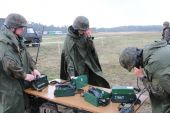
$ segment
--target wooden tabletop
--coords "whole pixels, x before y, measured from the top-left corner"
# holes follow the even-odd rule
[[[110,102],[110,104],[104,107],[100,106],[98,107],[94,107],[96,106],[92,105],[84,100],[84,98],[79,94],[74,95],[76,96],[62,97],[55,97],[54,95],[55,85],[48,85],[48,87],[47,87],[41,91],[37,91],[31,88],[25,90],[25,94],[26,92],[27,94],[42,98],[49,101],[60,104],[70,107],[76,108],[82,110],[89,111],[95,113],[119,113],[118,109],[119,103],[114,103]],[[148,97],[144,95],[143,95],[140,97],[141,103],[140,105],[136,105],[135,108],[135,112],[139,109],[146,100]],[[110,90],[109,88],[108,91]]]

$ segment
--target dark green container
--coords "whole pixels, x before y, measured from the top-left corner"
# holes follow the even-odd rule
[[[85,102],[86,101],[95,106],[100,106],[103,105],[99,102],[99,98],[98,98],[92,94],[88,92],[85,92],[84,95]],[[111,94],[103,90],[96,88],[95,89],[102,94],[101,99],[109,99],[109,103],[110,101]]]
[[[48,75],[44,75],[42,74],[41,76],[36,78],[35,80],[31,81],[31,84],[34,89],[39,90],[37,91],[44,89],[47,85],[48,87],[49,82],[47,76]]]
[[[67,85],[60,87],[56,87],[55,91],[54,92],[54,96],[56,97],[60,97],[73,96],[75,95],[75,91],[76,91],[75,87],[71,87]]]
[[[136,101],[137,98],[135,92],[134,93],[134,88],[133,87],[125,86],[113,86],[112,89],[112,96],[111,101],[115,103],[134,103],[132,102]]]
[[[76,86],[76,89],[80,89],[87,85],[88,84],[88,80],[87,75],[80,75],[72,79],[72,84]]]

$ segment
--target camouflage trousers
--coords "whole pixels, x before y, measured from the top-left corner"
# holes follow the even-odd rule
[[[40,107],[40,113],[58,113],[58,110],[56,105],[52,103],[46,102],[47,103],[43,103]]]

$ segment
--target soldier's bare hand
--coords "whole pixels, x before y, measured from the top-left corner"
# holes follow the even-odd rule
[[[92,34],[90,29],[87,29],[84,33],[85,37],[91,37]]]
[[[35,79],[36,77],[34,75],[30,74],[26,74],[25,80],[27,81],[31,81]]]
[[[36,77],[41,75],[41,73],[36,69],[35,68],[32,72],[32,76],[33,75]]]
[[[133,71],[134,75],[140,78],[142,78],[144,75],[143,69],[141,68],[137,69],[139,68],[134,67]]]

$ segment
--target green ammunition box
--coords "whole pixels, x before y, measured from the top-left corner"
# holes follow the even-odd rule
[[[78,76],[74,78],[73,78],[71,82],[72,82],[72,84],[76,86],[76,89],[80,89],[87,85],[88,84],[88,80],[87,75],[82,75]]]
[[[54,96],[56,97],[60,97],[73,96],[75,95],[75,90],[76,92],[75,86],[71,86],[73,85],[69,84],[70,85],[66,84],[62,85],[64,84],[56,86],[56,88],[54,92]]]
[[[100,96],[97,96],[99,94],[96,95],[93,94],[89,92],[89,91],[84,93],[84,97],[85,101],[86,101],[95,106],[104,106],[109,104],[110,102],[110,100],[111,94],[103,90],[96,88],[95,87],[95,92],[96,90],[98,94],[99,93]]]
[[[112,89],[112,94],[111,101],[115,103],[132,103],[137,99],[136,95],[134,91],[134,88],[129,86],[113,86]]]

